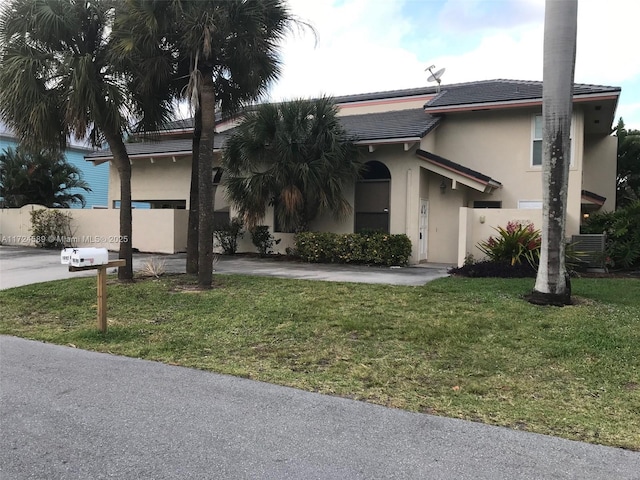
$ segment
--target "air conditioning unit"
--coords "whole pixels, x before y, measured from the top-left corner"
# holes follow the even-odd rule
[[[579,254],[580,259],[587,268],[605,269],[605,254],[606,234],[581,234],[579,235],[573,235],[571,239],[572,249]]]

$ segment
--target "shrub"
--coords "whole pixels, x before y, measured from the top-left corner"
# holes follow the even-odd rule
[[[326,232],[302,232],[297,234],[295,238],[296,250],[302,260],[317,263],[361,263],[379,265],[407,265],[411,254],[411,243],[407,235],[392,235],[384,233],[355,234],[338,234]]]
[[[533,224],[529,223],[522,223],[518,221],[512,221],[507,224],[506,228],[499,227],[495,228],[499,235],[495,238],[492,236],[487,240],[478,243],[477,247],[492,261],[499,263],[507,263],[513,266],[521,263],[524,259],[533,267],[537,266],[539,262],[541,242],[541,236],[540,231],[535,229]]]
[[[273,246],[279,244],[282,239],[275,240],[273,236],[269,231],[269,227],[264,225],[261,225],[254,227],[250,230],[252,242],[257,249],[260,255],[263,256],[273,253]]]
[[[450,268],[447,273],[474,278],[493,277],[506,278],[527,278],[531,277],[535,278],[537,273],[536,268],[527,262],[523,263],[517,263],[512,265],[508,262],[498,262],[490,260],[471,263],[466,263],[461,267]]]
[[[222,249],[224,254],[232,255],[237,252],[239,238],[243,232],[243,224],[242,220],[238,218],[234,218],[229,223],[216,225],[213,235],[218,244]]]
[[[607,257],[606,265],[618,268],[629,269],[640,266],[640,201],[636,201],[626,207],[613,212],[600,213],[592,214],[582,229],[582,233],[591,234],[606,234],[606,243],[605,252]]]
[[[72,219],[71,214],[62,212],[54,209],[39,209],[30,212],[32,229],[32,235],[37,246],[50,249],[63,248],[70,245],[72,240],[71,221]]]

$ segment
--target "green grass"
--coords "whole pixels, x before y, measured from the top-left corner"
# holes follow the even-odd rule
[[[416,411],[478,421],[578,440],[640,450],[640,279],[574,279],[573,291],[580,303],[564,308],[532,306],[521,297],[532,288],[533,279],[480,279],[446,278],[418,287],[329,283],[257,277],[219,275],[214,289],[204,293],[188,289],[189,277],[178,276],[126,285],[113,282],[109,284],[109,331],[105,336],[96,330],[95,278],[84,278],[0,291],[0,333],[219,372]]]

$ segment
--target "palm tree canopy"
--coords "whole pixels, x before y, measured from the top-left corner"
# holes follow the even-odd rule
[[[336,218],[342,218],[353,210],[343,194],[344,187],[357,181],[362,168],[357,149],[349,140],[337,116],[337,110],[331,98],[321,98],[316,100],[297,100],[276,104],[259,105],[255,111],[248,113],[227,142],[223,155],[223,167],[226,174],[227,198],[237,207],[249,225],[255,225],[264,217],[267,206],[274,206],[277,219],[281,227],[288,231],[308,229],[308,223],[322,212],[332,212]]]
[[[156,67],[146,76],[152,62],[140,65],[135,57],[127,58],[114,56],[112,32],[115,19],[124,7],[123,3],[110,0],[77,1],[67,0],[12,0],[4,5],[0,13],[0,118],[13,129],[23,142],[43,144],[52,148],[63,147],[71,134],[80,139],[89,138],[93,145],[101,145],[105,131],[121,137],[133,121],[143,121],[155,125],[169,117],[170,105],[161,95],[150,96],[151,86],[140,84],[159,71]]]
[[[68,208],[74,204],[80,204],[84,207],[86,203],[83,194],[71,191],[79,189],[86,191],[91,191],[88,184],[82,179],[81,172],[73,165],[67,162],[63,155],[58,152],[43,151],[31,152],[21,148],[13,149],[8,147],[0,156],[0,197],[3,197],[5,206],[17,208],[27,204],[37,204],[52,208]]]

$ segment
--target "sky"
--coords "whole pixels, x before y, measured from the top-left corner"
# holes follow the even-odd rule
[[[318,35],[301,32],[290,35],[282,46],[283,71],[281,77],[271,88],[270,100],[316,97],[323,94],[332,96],[429,86],[427,67],[445,68],[442,84],[501,78],[523,80],[542,80],[544,12],[544,0],[288,0],[291,11],[296,17],[313,25]],[[637,35],[640,2],[632,0],[578,0],[578,31],[575,82],[622,87],[615,122],[622,116],[627,128],[640,129],[640,57],[637,53]]]
[[[501,78],[521,80],[542,80],[544,0],[286,0],[293,15],[313,26],[317,34],[294,32],[282,43],[281,54],[283,65],[281,78],[271,87],[269,100],[317,97],[324,94],[334,96],[429,86],[427,67],[445,68],[442,84]],[[615,123],[621,116],[628,128],[640,129],[640,56],[637,52],[637,36],[640,2],[633,0],[579,0],[577,52],[575,82],[622,87]]]

